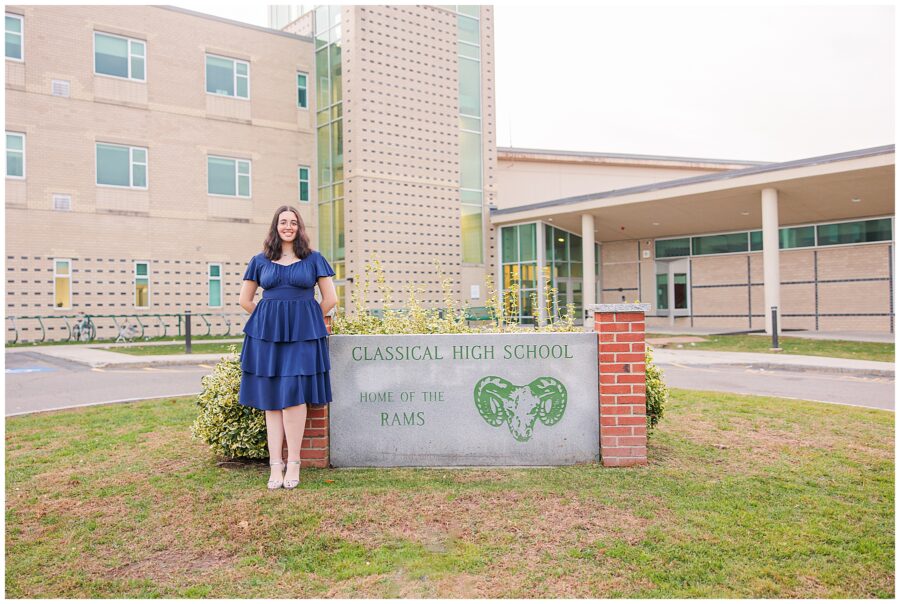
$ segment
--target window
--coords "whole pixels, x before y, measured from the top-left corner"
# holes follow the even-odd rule
[[[25,178],[25,135],[20,133],[16,133],[6,132],[6,176],[13,178]]]
[[[149,262],[135,262],[135,271],[134,275],[135,291],[135,307],[149,307]]]
[[[763,249],[762,238],[762,231],[750,231],[750,251],[759,251]]]
[[[249,198],[251,194],[251,182],[250,161],[211,156],[208,156],[208,194],[215,195],[245,197]]]
[[[556,289],[557,292],[552,311],[561,317],[567,310],[567,305],[572,304],[575,310],[575,320],[579,320],[582,314],[583,304],[583,277],[584,273],[583,256],[583,242],[581,237],[570,232],[544,224],[544,257],[546,264],[546,273],[550,286]]]
[[[469,16],[458,15],[458,26],[459,40],[473,44],[480,44],[479,33],[479,24],[477,19],[470,18]]]
[[[787,227],[779,229],[779,249],[785,249],[811,247],[815,246],[815,226],[804,226],[802,227]],[[750,251],[759,251],[763,249],[762,242],[762,231],[750,231]]]
[[[210,55],[206,55],[206,92],[212,94],[249,99],[249,63],[243,61]]]
[[[109,34],[94,32],[94,73],[139,81],[145,81],[146,44],[142,41]]]
[[[143,189],[147,189],[147,176],[148,152],[146,148],[100,143],[96,143],[96,185],[103,185]]]
[[[208,267],[208,279],[209,299],[208,303],[209,307],[222,307],[222,287],[221,264],[210,264]]]
[[[657,285],[657,303],[656,305],[658,310],[668,310],[668,273],[659,273],[656,275]]]
[[[479,191],[482,191],[482,138],[480,134],[466,131],[460,131],[460,163],[459,167],[460,175],[460,188]]]
[[[462,245],[462,263],[480,264],[483,262],[482,209],[480,206],[462,204],[461,209]]]
[[[690,313],[689,306],[690,295],[689,288],[689,262],[687,258],[676,260],[656,262],[656,310],[658,315],[686,316]]]
[[[534,322],[535,304],[538,283],[536,255],[537,243],[537,225],[532,223],[501,228],[501,252],[503,301],[513,317],[517,317],[520,322],[530,324]],[[481,217],[481,208],[473,205],[473,210]],[[515,289],[518,289],[518,297],[513,296]],[[468,207],[463,205],[464,210]]]
[[[307,73],[297,72],[297,106],[300,108],[308,108],[308,90],[307,81],[308,77]]]
[[[655,257],[658,258],[689,256],[691,251],[690,238],[680,238],[678,239],[656,240],[655,245]]]
[[[310,202],[309,193],[309,167],[305,166],[300,166],[298,169],[299,197],[299,202]]]
[[[475,60],[464,57],[459,57],[459,105],[460,113],[465,115],[481,117],[481,104],[480,89],[481,81],[480,62]]]
[[[699,255],[744,252],[748,251],[748,232],[735,233],[694,237],[692,239],[692,254]]]
[[[54,262],[54,306],[57,308],[71,308],[71,261],[67,259],[56,259]]]
[[[815,228],[812,226],[782,228],[779,232],[779,240],[780,248],[784,249],[808,247],[815,247]]]
[[[5,30],[6,58],[21,61],[23,60],[23,16],[6,13],[5,18]]]
[[[822,225],[817,226],[818,236],[818,245],[822,246],[883,241],[890,241],[892,236],[891,218],[869,220]]]

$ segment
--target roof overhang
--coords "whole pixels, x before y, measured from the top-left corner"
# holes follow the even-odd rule
[[[779,193],[779,224],[788,225],[894,214],[894,146],[873,149],[700,176],[492,211],[489,218],[494,226],[539,220],[549,222],[576,233],[581,231],[581,214],[591,214],[594,218],[597,241],[652,238],[704,233],[757,229],[761,227],[761,190],[774,187]]]

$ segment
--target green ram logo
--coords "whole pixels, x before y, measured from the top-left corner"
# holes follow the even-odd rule
[[[491,426],[498,427],[506,422],[513,437],[520,442],[528,441],[532,437],[534,425],[538,419],[546,426],[555,425],[563,416],[567,403],[567,392],[565,386],[557,379],[550,377],[537,378],[526,386],[517,386],[505,379],[495,376],[487,376],[478,381],[474,390],[474,400],[479,413]]]

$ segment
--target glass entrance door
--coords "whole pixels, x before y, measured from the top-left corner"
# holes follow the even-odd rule
[[[582,324],[581,318],[583,314],[583,279],[575,277],[557,277],[555,285],[557,290],[556,301],[555,299],[554,310],[558,316],[564,315],[569,304],[574,305],[574,320],[575,324]]]
[[[690,314],[690,295],[689,284],[690,280],[688,259],[669,261],[657,261],[656,282],[656,312],[658,316],[686,316]]]

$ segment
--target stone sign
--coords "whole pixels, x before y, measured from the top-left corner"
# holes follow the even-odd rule
[[[329,338],[333,400],[329,411],[331,464],[336,467],[393,466],[546,465],[564,465],[599,460],[599,419],[596,333],[555,333],[495,334],[334,336]]]

